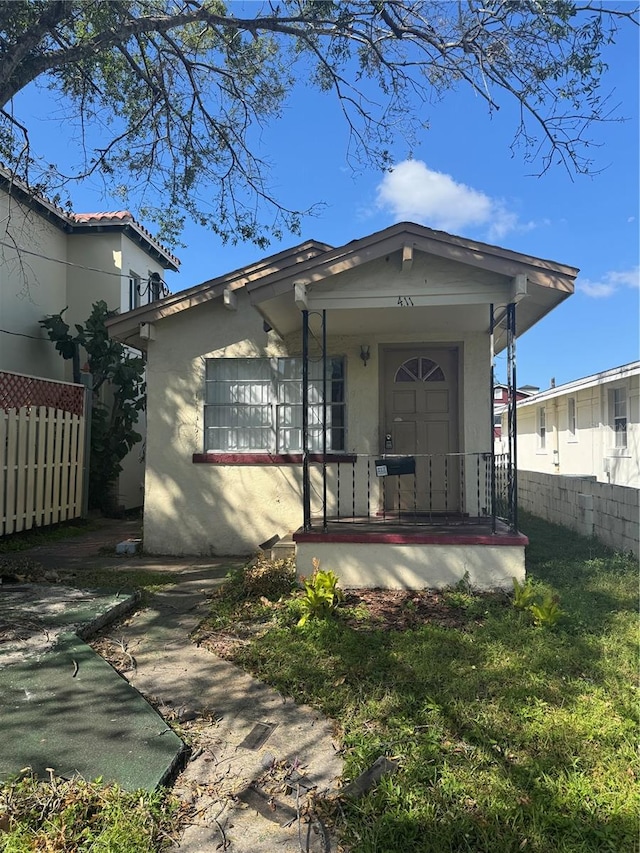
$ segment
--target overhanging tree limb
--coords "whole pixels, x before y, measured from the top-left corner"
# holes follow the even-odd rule
[[[389,164],[389,147],[397,132],[416,133],[424,107],[459,85],[473,89],[493,111],[509,100],[519,105],[522,119],[513,132],[542,173],[559,159],[573,173],[593,170],[587,145],[592,124],[614,118],[601,87],[604,48],[615,40],[618,27],[637,24],[638,10],[631,5],[567,0],[468,0],[464,3],[404,0],[350,0],[346,2],[283,0],[279,5],[255,6],[256,15],[237,17],[219,0],[141,0],[102,2],[94,0],[0,2],[0,128],[0,158],[28,182],[30,172],[36,174],[38,186],[51,187],[99,171],[106,175],[125,174],[124,184],[151,188],[165,239],[176,238],[186,215],[211,228],[224,239],[252,240],[262,245],[284,228],[296,228],[300,213],[282,204],[267,185],[268,166],[255,153],[251,129],[277,119],[296,79],[307,79],[336,96],[347,122],[356,157],[385,169]],[[26,85],[39,80],[65,97],[78,114],[83,134],[99,121],[103,140],[91,147],[90,132],[82,140],[88,154],[70,176],[55,164],[39,167],[37,155],[18,157],[25,141],[18,100],[7,106]],[[213,185],[216,193],[210,202],[204,201],[205,190]],[[273,223],[264,222],[270,206]]]

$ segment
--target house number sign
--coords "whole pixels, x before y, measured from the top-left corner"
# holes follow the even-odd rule
[[[414,305],[413,298],[409,296],[398,296],[397,301],[397,305],[401,307],[413,307]]]

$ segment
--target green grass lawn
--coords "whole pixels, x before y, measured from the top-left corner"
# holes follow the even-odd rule
[[[451,593],[446,600],[472,615],[461,628],[423,624],[408,631],[380,631],[361,614],[362,624],[357,629],[337,611],[331,620],[311,620],[302,628],[295,627],[299,610],[290,604],[272,609],[257,601],[252,607],[241,601],[236,581],[215,604],[210,624],[218,630],[249,613],[264,622],[260,638],[239,647],[235,661],[296,700],[316,706],[338,721],[344,749],[346,780],[355,777],[381,755],[397,758],[401,768],[357,802],[344,802],[335,817],[344,848],[359,853],[422,853],[448,851],[532,851],[562,853],[637,850],[640,807],[637,778],[638,572],[635,558],[617,555],[596,543],[534,518],[523,517],[520,527],[532,540],[527,552],[527,571],[537,593],[557,596],[563,615],[555,627],[536,627],[529,612],[516,609],[509,598],[476,596],[466,590]],[[340,573],[340,565],[322,567]]]
[[[291,577],[281,565],[236,572],[213,601],[211,615],[200,631],[248,637],[244,643],[232,643],[235,661],[284,693],[323,710],[337,721],[343,746],[345,781],[354,778],[383,754],[399,761],[399,770],[357,801],[342,800],[332,815],[344,849],[356,853],[482,853],[637,852],[640,804],[637,776],[638,562],[534,517],[522,517],[521,528],[532,540],[527,552],[527,572],[539,597],[556,596],[563,615],[554,627],[536,626],[530,612],[516,609],[509,595],[481,596],[462,586],[444,595],[443,605],[455,608],[460,618],[428,623],[417,620],[409,630],[382,630],[363,608],[338,607],[333,617],[296,626],[301,614],[300,599],[286,597],[277,605],[268,604],[291,586]],[[170,800],[54,781],[40,784],[30,781],[0,788],[0,852],[7,853],[68,850],[143,853],[161,850],[173,820]],[[140,585],[168,582],[165,578],[137,578]],[[322,567],[340,575],[340,565]]]

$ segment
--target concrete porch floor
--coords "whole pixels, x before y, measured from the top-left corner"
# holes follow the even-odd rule
[[[339,518],[328,518],[325,531],[322,520],[313,519],[311,532],[300,528],[292,535],[295,542],[323,541],[328,542],[350,542],[403,544],[455,544],[516,545],[525,546],[529,544],[526,536],[518,531],[512,531],[504,521],[497,519],[495,533],[490,518],[428,518],[424,516],[408,514],[399,518],[392,515]]]

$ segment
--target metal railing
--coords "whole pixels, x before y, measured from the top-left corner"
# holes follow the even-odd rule
[[[334,521],[393,523],[424,525],[443,523],[454,524],[477,523],[478,519],[493,519],[507,516],[505,499],[509,491],[503,487],[503,468],[498,478],[493,469],[493,454],[488,451],[476,453],[419,454],[413,456],[352,454],[341,461],[334,453],[328,461],[323,461],[321,454],[311,457],[309,463],[310,510],[304,526],[308,529]]]

